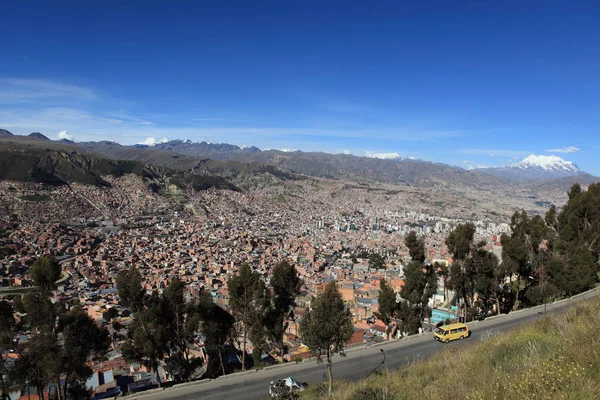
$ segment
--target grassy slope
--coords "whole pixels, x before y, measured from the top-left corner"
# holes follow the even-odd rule
[[[541,319],[512,333],[491,337],[479,344],[462,349],[450,346],[427,361],[415,363],[409,367],[394,371],[386,371],[377,376],[357,382],[337,382],[336,391],[332,398],[337,400],[429,399],[483,399],[600,399],[600,300],[579,305],[568,313]],[[303,395],[302,399],[313,399],[322,398],[321,389],[315,386]]]

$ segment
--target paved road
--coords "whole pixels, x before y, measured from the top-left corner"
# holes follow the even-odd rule
[[[432,334],[425,334],[398,341],[389,342],[375,347],[357,349],[349,352],[345,358],[336,356],[333,365],[334,379],[354,380],[366,377],[382,360],[381,348],[386,352],[386,363],[380,368],[395,369],[409,362],[425,358],[449,346],[461,347],[475,344],[488,335],[509,330],[546,315],[562,311],[580,301],[594,297],[599,294],[600,290],[594,290],[572,298],[548,305],[544,314],[544,306],[520,311],[497,317],[488,318],[484,321],[469,323],[472,333],[471,337],[462,341],[456,341],[446,345],[433,340]],[[140,395],[142,400],[173,399],[181,400],[188,399],[225,399],[229,400],[242,399],[263,399],[267,397],[268,385],[271,380],[290,376],[299,381],[314,384],[323,380],[326,369],[324,364],[319,365],[312,360],[297,364],[293,363],[269,368],[259,371],[231,375],[212,380],[183,385],[177,387]]]

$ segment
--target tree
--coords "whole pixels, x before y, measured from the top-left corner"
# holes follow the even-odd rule
[[[409,250],[409,253],[412,260],[420,263],[424,262],[426,258],[425,253],[425,247],[423,238],[418,238],[415,231],[411,231],[405,238],[405,244]]]
[[[426,265],[422,264],[418,261],[413,260],[404,268],[405,282],[400,292],[401,297],[408,303],[400,308],[398,313],[404,324],[404,329],[410,333],[417,333],[423,321],[426,317],[431,318],[431,310],[428,305],[429,299],[437,292],[437,276],[432,265]]]
[[[139,312],[142,308],[145,294],[145,290],[143,289],[141,275],[135,266],[132,265],[128,270],[124,270],[118,273],[116,281],[121,304],[134,312]]]
[[[86,380],[92,375],[93,371],[87,364],[90,359],[101,359],[106,353],[110,345],[110,340],[107,330],[98,326],[81,308],[75,307],[70,311],[62,315],[59,320],[58,327],[58,332],[62,333],[62,338],[64,343],[61,353],[61,373],[65,378],[63,393],[64,399],[77,397],[76,395],[83,391],[87,396],[83,398],[89,398],[85,389]]]
[[[29,269],[28,274],[45,298],[48,298],[56,286],[56,281],[60,279],[61,273],[61,268],[59,263],[51,256],[45,256],[36,260]]]
[[[16,346],[16,337],[18,333],[18,327],[16,319],[14,317],[14,311],[12,306],[8,301],[0,300],[0,397],[3,400],[9,399],[10,385],[4,378],[9,375],[9,366],[7,354],[9,350],[14,350]]]
[[[134,311],[134,320],[128,328],[128,340],[123,346],[122,351],[125,359],[131,361],[146,361],[155,373],[160,388],[162,384],[158,369],[160,363],[169,353],[172,338],[171,325],[167,321],[172,321],[171,312],[166,301],[155,292],[150,296],[146,296],[142,286],[141,275],[135,267],[131,266],[129,270],[121,271],[117,277],[117,287],[121,303]]]
[[[501,240],[503,248],[502,254],[503,262],[509,272],[517,275],[517,282],[515,307],[520,307],[521,292],[526,292],[539,283],[539,275],[544,266],[545,261],[548,257],[544,255],[540,245],[548,238],[548,229],[544,220],[539,215],[529,218],[526,212],[522,211],[514,214],[511,219],[511,235],[502,235]],[[522,288],[522,280],[529,282]]]
[[[546,219],[554,222],[553,226],[555,230],[556,236],[553,246],[553,252],[555,259],[548,267],[548,283],[560,294],[571,295],[591,288],[598,280],[598,275],[600,264],[600,184],[596,183],[589,186],[585,192],[578,183],[574,185],[569,192],[569,200],[557,215],[549,210]]]
[[[374,269],[374,270],[385,269],[385,258],[381,255],[377,253],[371,253],[369,256],[369,262],[368,266],[369,270]]]
[[[246,352],[246,348],[248,336],[253,327],[256,326],[253,333],[257,333],[256,328],[264,323],[265,304],[266,288],[258,273],[251,270],[250,266],[246,264],[242,264],[239,269],[238,275],[230,278],[227,284],[229,292],[230,304],[233,314],[237,322],[241,325],[242,341],[242,369],[245,370]]]
[[[390,322],[390,319],[397,309],[396,294],[392,288],[390,287],[385,279],[382,279],[380,285],[379,293],[378,295],[379,311],[374,315],[383,321],[387,326]]]
[[[11,381],[15,383],[18,388],[27,389],[32,386],[36,388],[38,398],[42,399],[45,388],[52,383],[56,382],[59,377],[62,370],[62,364],[61,349],[58,344],[56,335],[45,328],[38,333],[32,336],[31,340],[28,341],[24,349],[20,352],[20,356],[15,363],[14,369],[12,371]]]
[[[169,353],[172,336],[171,326],[164,322],[170,320],[169,310],[164,300],[155,292],[148,298],[146,307],[136,313],[132,323],[128,329],[129,340],[123,345],[122,351],[125,359],[131,361],[147,361],[151,369],[155,372],[159,387],[162,385],[158,369],[160,363]]]
[[[426,259],[424,239],[416,237],[416,232],[412,231],[405,237],[405,244],[408,248],[412,260],[408,264],[404,269],[405,283],[400,292],[401,297],[407,302],[399,307],[398,314],[402,320],[403,324],[403,329],[411,333],[417,333],[425,317],[430,317],[432,311],[428,306],[429,299],[434,295],[437,290],[437,275],[434,266],[424,263]]]
[[[209,357],[217,354],[219,359],[222,372],[225,376],[225,371],[222,354],[222,347],[230,338],[235,320],[226,310],[214,303],[212,299],[208,293],[202,292],[198,305],[198,313],[200,320],[200,331],[204,337],[204,344]]]
[[[483,245],[479,244],[477,249],[472,252],[472,257],[467,260],[467,270],[472,271],[473,279],[473,291],[477,293],[479,305],[486,315],[493,303],[496,304],[499,313],[500,306],[500,287],[504,279],[504,275],[498,268],[498,258],[492,253],[485,250]]]
[[[47,327],[51,330],[53,330],[57,313],[57,307],[51,303],[49,299],[44,297],[42,293],[38,291],[28,291],[22,298],[15,302],[17,310],[26,314],[24,318],[26,324],[35,329],[39,329],[43,327]]]
[[[272,309],[267,318],[271,321],[270,330],[273,337],[278,343],[280,348],[280,354],[283,358],[284,352],[283,336],[288,326],[287,320],[295,305],[296,298],[300,293],[303,283],[298,274],[294,265],[289,264],[287,261],[282,261],[275,266],[270,281],[270,285],[272,289]]]
[[[458,300],[462,299],[464,308],[464,316],[466,321],[469,299],[469,295],[473,294],[472,275],[467,269],[466,261],[470,253],[473,242],[475,230],[475,225],[471,222],[463,224],[459,224],[455,228],[449,235],[445,243],[453,257],[454,261],[450,269],[450,282],[456,294],[455,295]]]
[[[167,366],[171,374],[181,380],[185,381],[189,381],[196,366],[194,361],[191,357],[189,347],[193,342],[195,333],[199,326],[199,320],[197,304],[186,302],[184,294],[185,284],[180,280],[176,278],[167,286],[163,294],[163,299],[169,312],[164,314],[164,324],[170,327],[172,334],[171,336],[169,357],[167,360]]]
[[[312,301],[311,308],[301,321],[300,326],[300,332],[303,343],[316,355],[318,362],[322,362],[324,356],[327,364],[329,379],[329,395],[331,395],[333,388],[332,356],[337,353],[345,357],[344,348],[352,336],[353,332],[352,314],[347,308],[334,282],[330,282],[325,288],[324,292],[318,296]]]

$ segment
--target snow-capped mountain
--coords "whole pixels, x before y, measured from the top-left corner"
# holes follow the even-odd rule
[[[557,173],[561,174],[564,176],[576,175],[582,172],[573,162],[565,160],[557,156],[540,156],[532,154],[519,163],[513,164],[510,166],[513,168],[518,168],[524,170],[533,170]]]
[[[479,169],[478,171],[488,174],[502,177],[514,180],[552,179],[578,175],[585,173],[577,165],[570,161],[567,161],[557,156],[550,156],[536,155],[532,154],[523,160],[508,167]]]

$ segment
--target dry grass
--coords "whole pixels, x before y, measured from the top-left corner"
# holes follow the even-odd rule
[[[463,349],[449,347],[425,362],[418,362],[408,367],[394,371],[386,371],[377,376],[357,382],[337,383],[332,399],[336,400],[465,399],[497,400],[528,399],[600,399],[600,300],[579,305],[568,313],[541,319],[508,335],[494,335],[479,344]],[[313,399],[324,398],[315,387],[303,394],[302,399]]]

